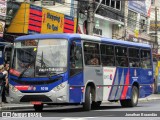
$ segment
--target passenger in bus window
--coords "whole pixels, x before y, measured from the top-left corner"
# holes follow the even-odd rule
[[[147,66],[145,62],[146,61],[142,61],[142,68],[147,68]]]
[[[88,64],[91,65],[99,65],[99,61],[95,54],[94,53],[92,57],[88,62]]]

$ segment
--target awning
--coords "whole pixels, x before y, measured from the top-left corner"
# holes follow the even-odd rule
[[[116,20],[106,17],[96,14],[95,13],[95,17],[101,19],[111,22],[113,24],[119,24],[124,25],[124,22],[123,22]]]

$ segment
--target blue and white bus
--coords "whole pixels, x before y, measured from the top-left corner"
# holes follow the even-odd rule
[[[99,107],[102,101],[109,101],[113,102],[119,100],[122,106],[127,107],[132,107],[136,106],[138,102],[138,98],[142,98],[151,95],[153,90],[153,74],[152,55],[151,48],[148,44],[135,43],[126,41],[110,39],[111,38],[102,38],[93,36],[77,34],[38,34],[34,35],[27,35],[16,38],[14,45],[14,49],[12,63],[10,71],[10,92],[11,102],[17,103],[24,102],[30,102],[33,104],[36,111],[41,111],[44,104],[51,104],[72,105],[79,104],[83,105],[84,110],[90,111],[92,107]]]

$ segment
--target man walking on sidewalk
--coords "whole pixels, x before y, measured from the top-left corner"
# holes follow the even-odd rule
[[[4,72],[4,66],[2,65],[0,65],[0,82],[1,90],[1,94],[0,94],[2,97],[2,102],[9,103],[6,101],[5,90],[5,89],[8,83],[8,74],[5,70]]]

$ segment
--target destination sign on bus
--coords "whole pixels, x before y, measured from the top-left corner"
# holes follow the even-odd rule
[[[39,67],[38,72],[44,73],[45,72],[63,72],[64,70],[64,68],[58,68],[50,67],[46,67],[44,68],[40,68]]]

